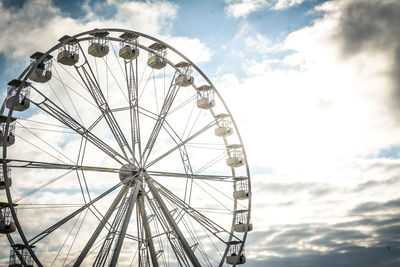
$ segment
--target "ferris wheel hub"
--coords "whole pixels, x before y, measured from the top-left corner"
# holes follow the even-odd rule
[[[139,171],[140,170],[133,165],[134,164],[128,163],[127,163],[120,168],[119,177],[122,183],[125,184],[130,181],[133,181],[132,186],[134,185],[134,181],[138,179]],[[132,180],[130,179],[126,179],[131,177],[134,176],[136,177]]]

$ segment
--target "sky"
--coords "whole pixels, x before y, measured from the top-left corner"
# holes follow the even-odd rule
[[[55,45],[60,37],[66,34],[74,34],[96,28],[117,28],[130,29],[156,37],[175,47],[196,64],[212,81],[229,108],[239,128],[246,151],[252,181],[252,222],[255,229],[249,234],[246,246],[247,266],[400,266],[400,177],[398,173],[400,169],[400,2],[395,0],[334,0],[330,1],[302,0],[252,0],[156,1],[94,0],[70,1],[42,0],[20,1],[2,0],[0,8],[0,82],[4,86],[0,97],[5,98],[7,82],[17,77],[28,63],[29,56],[36,51],[45,51]],[[4,239],[0,245],[7,250]]]

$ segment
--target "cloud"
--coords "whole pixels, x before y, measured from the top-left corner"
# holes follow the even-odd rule
[[[343,39],[339,34],[347,23],[342,18],[348,7],[345,2],[328,2],[315,9],[323,15],[311,24],[289,34],[282,43],[273,46],[273,53],[250,54],[242,60],[242,74],[246,77],[234,77],[237,83],[229,85],[232,93],[224,94],[244,136],[252,136],[251,141],[244,140],[252,162],[260,166],[267,164],[272,168],[280,165],[288,171],[287,165],[297,164],[290,169],[318,172],[327,168],[328,159],[334,162],[375,155],[381,150],[398,144],[400,129],[394,115],[396,111],[393,107],[392,86],[395,81],[392,75],[396,68],[393,64],[393,51],[377,45],[373,51],[365,47],[349,57],[343,57]],[[242,27],[237,31],[240,36],[249,32]],[[249,42],[244,49],[251,49],[255,43]],[[251,120],[245,118],[255,118],[262,114],[262,122],[255,119]],[[246,109],[242,109],[243,103],[251,103]],[[255,131],[254,127],[261,124],[263,128]],[[278,50],[283,56],[273,57]],[[251,36],[256,41],[256,33]],[[393,23],[393,29],[399,24]],[[238,99],[235,95],[243,96]],[[251,25],[244,28],[251,29]]]
[[[400,208],[400,201],[399,199],[395,199],[384,203],[376,202],[369,202],[363,203],[354,208],[351,212],[353,213],[357,213],[362,214],[374,212],[382,213],[391,210],[397,213],[399,213],[398,212]]]
[[[290,223],[278,226],[271,227],[270,231],[252,233],[249,237],[250,246],[247,251],[252,250],[249,262],[253,266],[360,266],[365,266],[366,261],[370,266],[396,266],[400,254],[399,244],[400,246],[398,228],[399,217],[395,215],[389,220],[383,220],[379,219],[374,216],[368,218],[368,224],[365,220],[338,224],[299,223],[291,224]],[[367,224],[370,228],[366,228]]]
[[[281,10],[286,9],[293,6],[298,5],[306,1],[307,0],[278,0],[277,2],[276,0],[274,7],[273,5],[273,9],[277,10]]]
[[[179,7],[171,2],[161,1],[140,2],[120,1],[106,1],[102,3],[93,4],[91,1],[86,1],[82,9],[86,12],[84,16],[76,19],[70,17],[57,7],[53,5],[51,0],[36,0],[34,1],[26,1],[21,9],[11,10],[0,6],[0,32],[2,32],[0,39],[0,52],[4,54],[7,59],[21,59],[26,58],[35,51],[46,51],[56,44],[58,39],[66,34],[71,35],[96,28],[118,28],[134,30],[154,36],[166,41],[170,40],[177,41],[180,47],[191,47],[185,50],[186,56],[195,61],[206,61],[210,59],[212,52],[206,45],[197,39],[181,36],[172,36],[170,32]],[[112,15],[108,17],[97,15],[105,10],[109,10]]]
[[[345,4],[339,18],[340,22],[337,33],[337,37],[340,42],[341,46],[342,57],[348,60],[366,51],[371,54],[383,52],[388,55],[391,69],[388,74],[393,80],[393,87],[390,93],[391,102],[391,107],[396,115],[400,114],[398,109],[400,101],[400,80],[399,76],[400,70],[400,34],[399,21],[400,5],[398,1],[356,1]]]
[[[253,190],[252,213],[254,232],[249,235],[248,255],[255,266],[364,266],[367,261],[373,266],[397,266],[399,257],[398,226],[398,194],[396,190],[400,181],[398,173],[398,159],[377,158],[382,149],[394,147],[400,142],[397,109],[393,105],[393,93],[397,85],[397,66],[395,62],[398,40],[399,20],[396,16],[399,3],[392,1],[330,1],[316,7],[314,12],[320,12],[320,17],[308,25],[289,34],[284,41],[261,54],[250,54],[243,60],[241,77],[233,74],[235,83],[229,85],[223,93],[242,134],[249,160],[253,167],[252,186]],[[251,30],[251,25],[247,24],[236,32],[242,36]],[[243,40],[244,49],[249,49],[256,43]],[[257,41],[257,33],[252,32],[251,37]],[[393,248],[389,253],[385,246]],[[282,53],[274,58],[277,51]]]
[[[226,0],[227,4],[226,11],[229,16],[232,16],[236,18],[242,17],[246,17],[247,15],[265,7],[269,5],[269,2],[265,0]]]
[[[263,9],[267,7],[271,9],[278,10],[283,10],[296,5],[300,4],[306,0],[224,0],[227,4],[226,9],[227,14],[236,18],[245,17],[252,13]]]

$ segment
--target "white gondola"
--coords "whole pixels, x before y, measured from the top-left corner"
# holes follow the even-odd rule
[[[79,47],[76,39],[71,39],[70,41],[66,42],[63,46],[59,48],[59,52],[57,56],[57,61],[62,64],[64,65],[71,66],[76,64],[79,60],[79,55],[78,50],[79,52]],[[67,35],[66,35],[59,39],[59,42],[63,42],[71,37]]]
[[[105,32],[97,32],[90,34],[93,36],[89,41],[88,53],[93,56],[96,57],[100,57],[100,58],[105,56],[108,54],[109,50],[108,42],[109,42],[108,38],[109,32],[103,31]]]
[[[244,254],[244,248],[242,251],[239,256],[240,245],[241,247],[242,243],[243,242],[237,241],[230,241],[226,243],[229,245],[229,250],[228,255],[226,258],[226,263],[230,265],[239,264],[243,264],[246,262],[246,258]]]
[[[6,129],[7,116],[1,115],[0,116],[0,146],[3,146],[3,139],[5,135],[6,137],[6,146],[10,146],[14,144],[15,142],[15,130],[16,118],[11,118],[8,131],[6,134],[5,127]]]
[[[10,252],[9,267],[20,267],[24,266],[28,267],[32,267],[34,266],[34,262],[27,248],[24,244],[16,244],[12,245],[13,249]],[[17,255],[16,250],[19,253],[26,265],[23,264]],[[30,247],[32,250],[36,247],[32,245]]]
[[[122,38],[123,40],[120,44],[121,47],[119,51],[119,56],[124,59],[129,61],[135,59],[139,56],[139,50],[137,44],[138,35],[133,33],[127,32],[120,35],[121,40]]]
[[[20,92],[17,96],[17,92],[19,88],[22,84],[21,80],[14,79],[8,83],[7,95],[6,106],[9,109],[11,109],[12,104],[15,100],[16,102],[14,109],[16,111],[23,111],[30,107],[30,101],[29,97],[30,93],[30,85],[32,85],[28,82],[23,83],[23,87]]]
[[[191,75],[192,73],[191,65],[188,63],[183,61],[179,63],[175,65],[176,66],[178,75],[175,81],[176,84],[182,87],[186,87],[193,84],[194,82],[194,77]]]
[[[214,117],[219,121],[217,125],[219,126],[215,129],[215,135],[220,137],[224,137],[229,136],[233,134],[233,128],[229,126],[232,123],[228,114],[222,113],[224,114],[219,114]]]
[[[194,78],[192,77],[188,77],[185,75],[180,75],[175,79],[175,83],[180,86],[182,87],[186,87],[193,84],[194,82]]]
[[[51,68],[52,64],[52,57],[51,55],[47,55],[43,60],[38,63],[33,71],[30,76],[29,79],[35,81],[35,82],[44,83],[50,80],[52,76]],[[36,52],[30,56],[31,62],[31,64],[36,64],[44,54],[40,52]]]
[[[0,233],[5,234],[9,234],[16,231],[16,226],[13,220],[11,213],[11,211],[7,202],[0,202]],[[16,204],[13,205],[16,206]]]
[[[148,47],[151,49],[147,63],[148,66],[154,69],[161,69],[165,67],[167,63],[165,56],[166,56],[166,46],[162,44],[158,43],[154,43]]]
[[[229,156],[226,161],[227,165],[234,168],[242,166],[246,163],[242,150],[242,146],[238,144],[233,144],[227,146]]]
[[[134,48],[128,45],[126,45],[119,50],[119,55],[120,57],[125,59],[126,60],[132,60],[138,57],[139,55],[139,50],[138,48]]]
[[[3,172],[3,168],[0,169],[0,190],[4,190],[7,184],[9,188],[10,187],[12,183],[11,180],[11,169],[8,165],[7,167],[7,183],[6,185],[5,178],[5,174]]]
[[[234,178],[234,190],[233,195],[234,199],[239,200],[244,200],[248,199],[249,195],[248,184],[248,177],[243,176],[239,176]]]
[[[214,93],[214,92],[211,87],[207,85],[204,85],[197,88],[198,95],[197,93],[197,107],[203,109],[209,109],[215,106]]]
[[[248,214],[248,210],[239,210],[235,211],[235,222],[234,227],[233,227],[235,232],[239,232],[252,231],[253,227],[253,225],[252,224],[247,222]]]

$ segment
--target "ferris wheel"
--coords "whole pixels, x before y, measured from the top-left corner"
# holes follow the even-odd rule
[[[0,133],[3,149],[0,189],[6,192],[8,202],[0,202],[0,232],[6,235],[11,245],[9,266],[173,266],[234,266],[246,263],[245,244],[247,233],[253,229],[251,221],[251,189],[249,169],[244,147],[236,124],[220,94],[202,71],[178,50],[158,39],[138,32],[120,29],[96,29],[71,36],[63,36],[57,44],[45,53],[37,52],[30,57],[30,64],[19,77],[9,82],[0,120]]]

